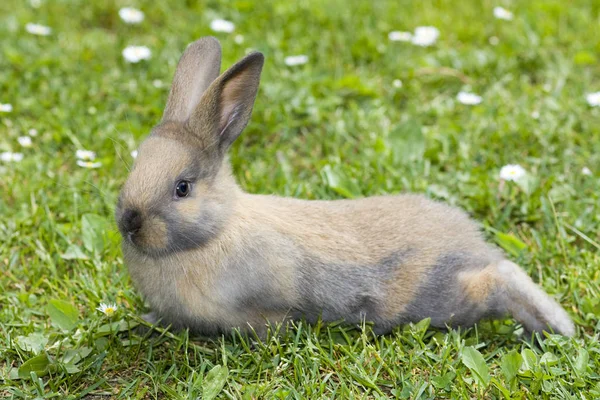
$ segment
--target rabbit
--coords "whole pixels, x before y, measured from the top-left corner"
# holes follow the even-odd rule
[[[259,51],[250,53],[220,75],[221,47],[216,38],[204,37],[189,45],[178,63],[162,119],[140,146],[137,157],[119,195],[115,215],[122,238],[123,256],[133,282],[153,311],[149,319],[204,335],[224,334],[235,329],[265,335],[268,324],[303,319],[309,323],[345,320],[349,325],[370,321],[376,334],[386,334],[396,326],[429,318],[431,327],[469,327],[483,318],[496,318],[511,315],[530,332],[547,331],[573,337],[576,328],[565,310],[530,279],[519,266],[505,258],[499,249],[486,243],[476,223],[460,210],[416,194],[381,196],[350,200],[307,200],[246,193],[235,183],[226,152],[248,123],[257,94],[264,57]]]

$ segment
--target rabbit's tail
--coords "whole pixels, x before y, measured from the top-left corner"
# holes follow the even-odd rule
[[[571,336],[575,335],[575,328],[571,319],[563,308],[537,285],[531,279],[518,265],[507,260],[503,260],[497,263],[495,277],[496,289],[495,294],[498,311],[510,314],[530,332],[538,332],[551,330],[562,335]]]

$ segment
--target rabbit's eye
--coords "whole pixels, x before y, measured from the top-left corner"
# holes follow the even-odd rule
[[[189,194],[191,190],[191,183],[187,181],[183,180],[177,183],[176,188],[176,196],[181,198],[183,197],[187,197]]]

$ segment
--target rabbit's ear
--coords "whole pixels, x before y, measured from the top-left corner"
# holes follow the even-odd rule
[[[219,76],[221,63],[221,47],[217,39],[213,37],[204,37],[190,44],[185,51],[178,64],[162,119],[164,121],[178,121],[182,122],[188,119],[200,101],[203,94],[213,81]]]
[[[257,93],[264,60],[262,53],[254,52],[246,56],[216,79],[206,91],[198,105],[188,121],[189,130],[204,142],[206,147],[216,146],[221,154],[225,152],[246,126],[250,118]]]

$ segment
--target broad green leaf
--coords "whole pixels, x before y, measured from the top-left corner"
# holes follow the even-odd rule
[[[426,332],[429,327],[431,322],[431,318],[425,318],[415,324],[414,323],[414,327],[415,331],[420,332]]]
[[[509,383],[516,378],[518,372],[523,362],[523,357],[515,350],[513,350],[508,353],[502,357],[500,366],[503,373],[506,379]]]
[[[389,133],[388,140],[392,151],[394,163],[408,164],[417,161],[422,160],[425,150],[425,140],[421,126],[416,120],[411,120],[398,126]]]
[[[554,187],[550,190],[548,194],[554,203],[559,203],[567,200],[577,195],[572,186],[566,184],[558,186]]]
[[[48,340],[43,334],[39,333],[32,333],[27,336],[19,336],[14,340],[20,348],[25,351],[29,351],[35,354],[39,354],[45,347],[48,342]]]
[[[86,214],[82,216],[82,238],[85,248],[90,252],[101,253],[104,248],[106,235],[109,230],[109,224],[107,220],[99,215],[91,214]]]
[[[577,52],[573,58],[576,65],[592,65],[597,64],[598,60],[595,54],[591,52],[583,50]]]
[[[583,348],[579,350],[578,355],[573,365],[573,366],[578,373],[578,374],[582,375],[586,373],[589,360],[589,354],[587,350]]]
[[[95,333],[95,337],[107,336],[113,333],[127,331],[136,327],[140,323],[133,321],[120,320],[115,322],[105,324],[99,327],[98,328]]]
[[[72,374],[73,374],[77,373],[81,371],[79,367],[77,365],[73,364],[64,364],[64,367],[67,373]]]
[[[548,380],[544,380],[542,383],[542,390],[547,393],[552,393],[555,389],[555,383],[552,381]]]
[[[97,339],[95,340],[94,345],[97,351],[101,352],[107,349],[109,344],[109,340],[107,338],[103,337],[100,335],[96,335]]]
[[[69,260],[74,259],[89,259],[81,249],[80,247],[73,244],[71,244],[67,249],[61,256],[61,258]]]
[[[205,378],[203,382],[202,395],[202,400],[211,400],[215,398],[222,390],[227,381],[228,375],[228,368],[225,366],[217,365],[209,371]]]
[[[9,371],[7,375],[9,380],[16,380],[21,379],[18,372],[18,368],[11,367],[10,369],[9,367]]]
[[[523,370],[528,371],[534,370],[538,362],[536,354],[530,349],[523,349],[521,354],[523,359],[523,363],[522,366]]]
[[[520,255],[523,250],[528,246],[512,234],[507,234],[500,232],[496,232],[495,235],[497,243],[505,250],[512,255],[516,257]]]
[[[352,198],[360,196],[361,192],[357,184],[352,180],[339,171],[334,170],[330,165],[325,165],[321,171],[322,176],[327,186],[337,193],[346,198]]]
[[[436,376],[431,378],[432,384],[436,387],[440,389],[444,389],[447,388],[452,381],[454,379],[456,375],[454,372],[450,371],[441,376]]]
[[[18,374],[21,379],[26,379],[30,377],[30,372],[35,372],[39,376],[43,376],[47,374],[50,363],[48,356],[44,353],[30,359],[24,363],[19,367]]]
[[[342,78],[335,82],[336,91],[339,95],[346,96],[354,96],[376,97],[378,92],[371,87],[366,85],[365,86],[365,81],[361,76],[357,75],[349,74],[345,74]]]
[[[558,364],[558,358],[553,353],[547,352],[545,353],[544,353],[540,359],[540,364],[543,365],[552,366]]]
[[[463,348],[462,355],[462,361],[465,366],[467,366],[472,373],[475,380],[479,386],[486,387],[489,383],[490,379],[489,370],[484,358],[478,350],[471,346]]]
[[[61,360],[62,363],[67,364],[76,364],[91,353],[91,348],[85,346],[77,349],[70,349],[66,350]]]
[[[74,329],[77,325],[79,314],[77,309],[71,304],[67,302],[60,300],[56,299],[52,299],[47,306],[46,310],[51,319],[52,323],[64,330],[70,330]]]

